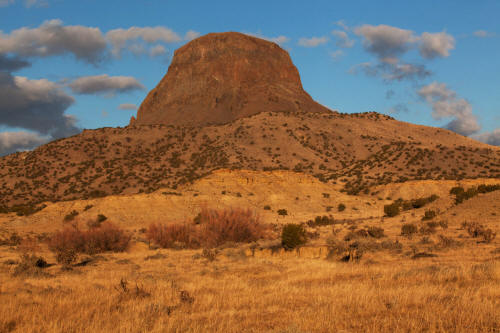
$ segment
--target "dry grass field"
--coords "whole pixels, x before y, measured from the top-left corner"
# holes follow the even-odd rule
[[[500,262],[497,255],[479,260],[449,260],[460,258],[461,251],[449,255],[448,259],[426,258],[417,260],[384,254],[376,255],[373,260],[362,260],[357,263],[345,263],[332,260],[273,256],[256,258],[246,256],[237,248],[223,249],[212,262],[194,250],[149,250],[136,247],[128,253],[98,255],[87,265],[65,272],[56,266],[45,269],[43,275],[12,277],[7,269],[1,272],[0,332],[15,332],[498,332],[500,328]],[[2,256],[15,256],[14,252],[3,249]]]
[[[104,198],[100,200],[56,203],[33,215],[20,217],[5,213],[0,220],[0,238],[4,240],[0,248],[0,332],[500,332],[500,238],[487,239],[469,230],[472,222],[479,223],[484,230],[499,231],[500,191],[479,194],[457,205],[449,192],[453,186],[476,186],[485,182],[480,180],[437,182],[425,181],[377,187],[367,196],[347,196],[305,175],[291,181],[293,175],[280,172],[256,174],[242,171],[235,173],[220,172],[179,191],[181,195],[150,194]],[[202,248],[162,249],[146,238],[148,223],[177,222],[191,219],[211,197],[216,209],[246,205],[261,215],[260,219],[268,228],[264,239],[248,244],[227,243],[214,249]],[[83,231],[89,218],[101,212],[132,237],[127,251],[80,254],[69,266],[57,262],[56,253],[50,251],[46,240],[56,231],[77,223]],[[325,215],[324,204],[333,206],[331,224],[321,225],[304,223],[309,239],[305,247],[286,252],[280,245],[280,231],[283,224],[305,222],[317,215]],[[421,208],[406,210],[393,217],[384,217],[384,206],[401,197],[405,200],[420,198],[425,194],[438,194],[439,198]],[[24,253],[41,257],[48,263],[39,265],[22,258]],[[80,213],[71,221],[62,221],[72,209]],[[288,208],[291,215],[277,216],[278,207]],[[415,231],[403,235],[403,225],[415,225]],[[24,240],[20,242],[8,242],[14,231]],[[436,210],[437,216],[425,221],[426,210]],[[267,196],[272,210],[260,208]],[[140,205],[152,207],[139,218]],[[160,220],[159,215],[168,216],[169,208],[175,218]],[[342,202],[348,207],[339,213],[336,205]],[[295,200],[295,195],[312,200]],[[326,199],[322,191],[332,194]]]

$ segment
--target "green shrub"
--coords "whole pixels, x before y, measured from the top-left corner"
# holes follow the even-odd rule
[[[277,211],[278,215],[283,216],[289,215],[288,214],[288,213],[286,209],[280,209]]]
[[[64,222],[68,222],[74,220],[75,217],[79,214],[78,211],[74,210],[68,214],[64,217]]]
[[[339,213],[340,212],[341,212],[345,210],[346,208],[345,204],[341,203],[340,203],[337,208]]]
[[[292,224],[292,223],[284,226],[282,231],[281,240],[282,245],[286,250],[290,250],[300,246],[307,242],[306,232],[303,226],[298,224]]]
[[[423,221],[428,220],[430,220],[436,217],[437,215],[437,213],[433,210],[426,210],[422,219]]]
[[[400,212],[400,205],[396,202],[393,203],[388,205],[385,205],[384,208],[384,213],[387,215],[385,216],[392,217],[397,216]]]

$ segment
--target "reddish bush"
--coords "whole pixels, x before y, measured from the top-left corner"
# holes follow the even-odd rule
[[[170,248],[178,246],[184,247],[194,247],[198,246],[196,236],[194,230],[194,226],[189,224],[173,224],[167,225],[155,224],[151,224],[148,229],[146,233],[147,238],[154,241],[158,246],[165,248]]]
[[[50,239],[48,244],[50,250],[58,254],[69,253],[80,253],[93,254],[108,251],[121,252],[127,249],[131,237],[124,231],[115,225],[109,222],[106,222],[99,226],[85,231],[69,227],[55,233]]]
[[[196,223],[174,224],[167,225],[151,224],[147,232],[147,237],[158,245],[166,248],[182,246],[196,248],[201,246],[206,247],[215,247],[223,244],[227,242],[250,242],[258,240],[263,234],[264,228],[260,221],[259,217],[253,214],[251,210],[237,209],[219,210],[204,208],[197,217]]]
[[[205,246],[218,246],[228,242],[252,242],[257,240],[263,236],[263,227],[258,216],[253,213],[250,209],[233,209],[219,210],[203,208],[200,214],[201,219],[199,236],[201,244]]]

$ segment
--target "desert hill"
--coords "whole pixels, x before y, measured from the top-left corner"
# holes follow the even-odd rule
[[[6,230],[16,230],[20,233],[49,233],[62,228],[66,223],[63,218],[77,211],[75,221],[86,222],[101,214],[125,228],[138,230],[152,223],[179,223],[192,220],[203,207],[222,209],[237,207],[246,207],[257,213],[267,223],[279,224],[304,222],[325,215],[333,216],[337,220],[380,223],[384,218],[384,206],[399,198],[409,200],[434,195],[440,196],[437,200],[420,209],[404,211],[398,216],[388,219],[384,226],[389,231],[392,227],[396,235],[400,230],[400,219],[408,222],[420,220],[426,209],[433,209],[440,213],[439,218],[459,226],[463,221],[474,221],[481,217],[481,221],[493,223],[498,217],[493,212],[500,214],[500,206],[496,201],[500,191],[477,196],[457,206],[449,192],[452,187],[459,186],[466,188],[483,184],[500,184],[500,179],[483,179],[456,181],[452,180],[428,180],[380,185],[374,188],[374,195],[353,196],[340,192],[335,184],[324,183],[307,174],[284,170],[268,171],[234,170],[222,169],[194,182],[169,191],[162,189],[147,194],[113,195],[102,198],[48,203],[46,208],[30,216],[18,216],[13,213],[0,216],[0,225]],[[286,209],[286,215],[279,215],[278,210]],[[346,206],[344,210],[338,211],[339,204]]]
[[[446,130],[400,122],[390,117],[373,112],[353,114],[346,114],[330,111],[316,103],[303,91],[297,71],[286,52],[273,43],[236,33],[206,35],[194,40],[178,50],[164,79],[147,97],[138,113],[138,119],[125,128],[104,128],[85,131],[78,135],[46,144],[32,151],[13,154],[0,159],[0,208],[26,204],[29,211],[36,204],[48,201],[87,199],[121,194],[150,193],[161,188],[174,188],[201,178],[220,168],[235,170],[243,169],[259,171],[286,170],[305,173],[348,194],[370,194],[373,186],[412,180],[437,179],[500,178],[500,148],[486,145]],[[259,95],[263,90],[280,98],[268,100]],[[220,97],[220,103],[209,102]],[[220,80],[213,82],[214,75]]]

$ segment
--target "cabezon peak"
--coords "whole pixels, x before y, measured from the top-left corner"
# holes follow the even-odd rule
[[[276,44],[262,39],[235,32],[211,33],[193,40],[175,51],[173,59],[167,73],[161,81],[147,96],[139,108],[136,119],[133,123],[139,125],[151,124],[186,125],[199,126],[228,123],[237,119],[268,111],[283,111],[330,112],[330,110],[314,101],[303,89],[298,71],[292,62],[288,53]]]

